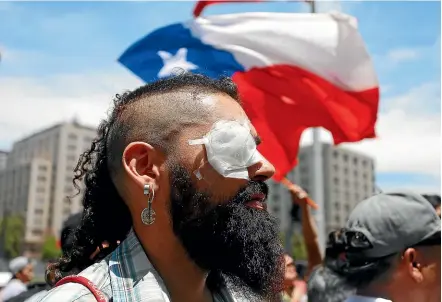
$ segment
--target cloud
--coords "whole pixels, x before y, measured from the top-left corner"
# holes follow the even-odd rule
[[[387,58],[393,62],[398,63],[406,61],[413,60],[417,59],[419,57],[420,53],[418,49],[408,48],[398,48],[400,49],[396,49],[390,50],[387,54]]]
[[[93,126],[97,126],[100,120],[105,114],[111,103],[113,96],[117,93],[139,86],[143,83],[119,66],[114,69],[88,74],[58,74],[39,78],[5,77],[0,77],[0,106],[4,109],[0,111],[0,149],[10,149],[13,142],[22,138],[27,135],[56,123],[77,117],[81,123]]]
[[[440,66],[441,55],[440,57],[441,38],[439,34],[432,43],[422,46],[417,47],[415,46],[408,46],[400,47],[388,50],[382,53],[376,53],[372,56],[377,68],[380,73],[389,72],[396,69],[405,63],[412,64],[417,64],[421,69],[426,66],[421,72],[425,72],[429,67]],[[437,73],[440,75],[440,68]]]
[[[411,88],[405,93],[384,101],[391,105],[378,115],[377,130],[378,138],[350,144],[342,144],[342,147],[354,150],[372,156],[376,161],[377,172],[402,173],[413,173],[428,174],[439,178],[441,174],[441,162],[440,147],[441,125],[440,109],[429,111],[427,103],[434,104],[440,101],[440,85],[433,83],[427,83],[416,87]],[[302,138],[302,144],[311,144],[311,131],[306,131]],[[332,142],[331,134],[321,130],[322,141]]]

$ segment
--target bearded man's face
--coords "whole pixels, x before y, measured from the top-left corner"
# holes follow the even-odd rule
[[[227,200],[213,200],[213,196],[208,193],[198,190],[192,181],[191,175],[188,170],[178,164],[174,164],[170,167],[171,201],[170,208],[174,233],[182,243],[189,256],[199,267],[210,272],[222,274],[239,291],[249,293],[268,300],[276,296],[282,287],[284,273],[283,260],[283,250],[278,238],[278,226],[276,221],[266,210],[254,208],[247,205],[256,195],[263,194],[267,197],[268,187],[264,182],[256,181],[250,181],[238,191],[234,197]]]

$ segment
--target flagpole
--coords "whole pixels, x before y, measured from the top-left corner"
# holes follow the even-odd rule
[[[324,204],[324,187],[323,164],[322,147],[320,137],[320,128],[313,128],[313,141],[312,145],[313,165],[313,192],[312,196],[318,206],[314,216],[316,221],[318,233],[318,242],[322,253],[326,252],[325,251],[326,237],[326,230],[324,212],[325,209]],[[316,4],[314,0],[310,2],[311,9],[311,13],[316,13]]]

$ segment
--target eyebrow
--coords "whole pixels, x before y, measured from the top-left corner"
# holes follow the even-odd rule
[[[261,144],[262,142],[262,141],[261,137],[257,135],[258,136],[254,136],[255,143],[257,146]]]

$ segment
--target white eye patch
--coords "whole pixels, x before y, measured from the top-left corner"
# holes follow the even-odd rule
[[[221,120],[215,123],[210,131],[202,139],[189,140],[189,145],[205,145],[208,161],[216,171],[225,177],[244,179],[249,179],[247,168],[257,163],[263,159],[262,155],[257,151],[257,147],[254,139],[250,132],[250,128],[246,122],[230,121]],[[197,170],[196,174],[199,174]]]

